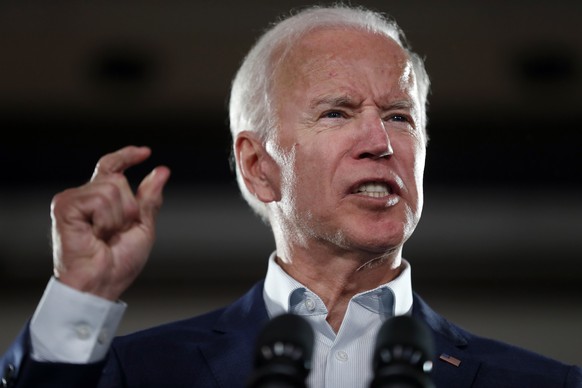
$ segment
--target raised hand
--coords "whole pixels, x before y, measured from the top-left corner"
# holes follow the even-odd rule
[[[55,276],[62,282],[76,289],[111,300],[117,300],[132,283],[139,274],[147,261],[155,240],[155,219],[163,201],[162,191],[170,175],[170,170],[164,166],[159,166],[154,169],[143,179],[134,194],[124,174],[125,170],[146,160],[152,152],[148,147],[128,146],[115,152],[103,156],[98,162],[91,180],[80,187],[68,189],[54,196],[51,206],[53,254]]]

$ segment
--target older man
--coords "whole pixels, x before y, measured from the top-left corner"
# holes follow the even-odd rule
[[[389,19],[364,9],[339,6],[328,8],[309,8],[280,22],[263,35],[246,58],[233,83],[230,112],[238,185],[250,205],[272,228],[277,250],[269,257],[267,277],[232,305],[194,318],[150,329],[110,341],[125,308],[118,300],[140,272],[153,245],[155,216],[162,203],[162,190],[170,175],[168,167],[157,167],[133,193],[123,173],[149,156],[150,148],[129,146],[101,158],[89,183],[55,195],[52,205],[55,275],[30,323],[2,360],[7,383],[23,386],[54,384],[89,387],[144,386],[244,387],[253,369],[253,349],[260,329],[269,319],[288,312],[305,317],[315,332],[313,367],[306,381],[310,387],[368,387],[373,377],[372,358],[375,335],[386,320],[395,315],[411,315],[425,322],[431,331],[437,350],[432,378],[438,387],[582,387],[582,370],[506,344],[474,336],[437,315],[411,289],[411,264],[402,257],[403,246],[419,222],[423,204],[423,174],[427,141],[425,108],[429,82],[421,59],[410,50],[399,27]]]

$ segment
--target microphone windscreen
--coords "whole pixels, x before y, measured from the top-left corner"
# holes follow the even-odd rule
[[[431,332],[424,322],[406,314],[388,319],[381,327],[377,335],[373,359],[374,379],[371,386],[375,388],[384,387],[433,387],[429,377],[435,352],[434,343]]]
[[[310,371],[314,344],[314,332],[308,321],[300,316],[294,314],[286,313],[275,317],[268,322],[259,335],[255,355],[255,370],[248,383],[247,387],[257,388],[276,387],[305,387],[305,380]]]

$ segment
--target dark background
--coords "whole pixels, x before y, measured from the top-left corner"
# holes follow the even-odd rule
[[[273,248],[271,235],[240,199],[228,162],[230,142],[226,109],[230,83],[238,65],[263,28],[287,10],[310,3],[301,1],[112,1],[0,2],[0,166],[0,300],[2,304],[0,350],[7,345],[34,308],[51,273],[49,203],[56,192],[88,181],[99,156],[127,144],[150,145],[154,152],[150,161],[127,172],[134,184],[156,164],[167,164],[173,171],[159,222],[159,239],[147,268],[125,298],[131,306],[121,329],[122,333],[209,309],[231,300],[264,274],[266,259]],[[406,32],[414,49],[424,56],[432,82],[428,129],[430,137],[425,178],[426,203],[422,221],[403,254],[413,265],[413,284],[439,311],[474,331],[513,342],[569,362],[582,364],[582,343],[575,331],[582,325],[581,286],[582,172],[582,36],[580,24],[582,2],[566,1],[425,1],[352,1],[394,15]]]

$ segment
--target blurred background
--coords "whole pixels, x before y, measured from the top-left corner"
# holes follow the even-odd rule
[[[269,230],[251,213],[239,195],[227,161],[230,145],[226,107],[230,82],[241,60],[262,30],[279,16],[310,1],[107,1],[85,2],[62,0],[53,2],[19,1],[0,2],[0,163],[2,167],[0,182],[0,352],[4,351],[36,307],[52,270],[49,207],[54,193],[87,182],[100,155],[128,144],[150,145],[154,152],[150,161],[127,172],[134,184],[156,164],[167,164],[173,171],[159,220],[159,236],[148,266],[124,299],[130,304],[120,331],[125,333],[209,310],[230,302],[263,276],[273,244]],[[415,48],[425,59],[432,82],[429,113],[429,142],[425,180],[425,206],[422,221],[403,253],[413,265],[413,287],[438,311],[471,331],[504,340],[570,363],[582,364],[582,286],[582,170],[582,36],[580,25],[582,2],[566,1],[378,1],[352,1],[395,16]]]

